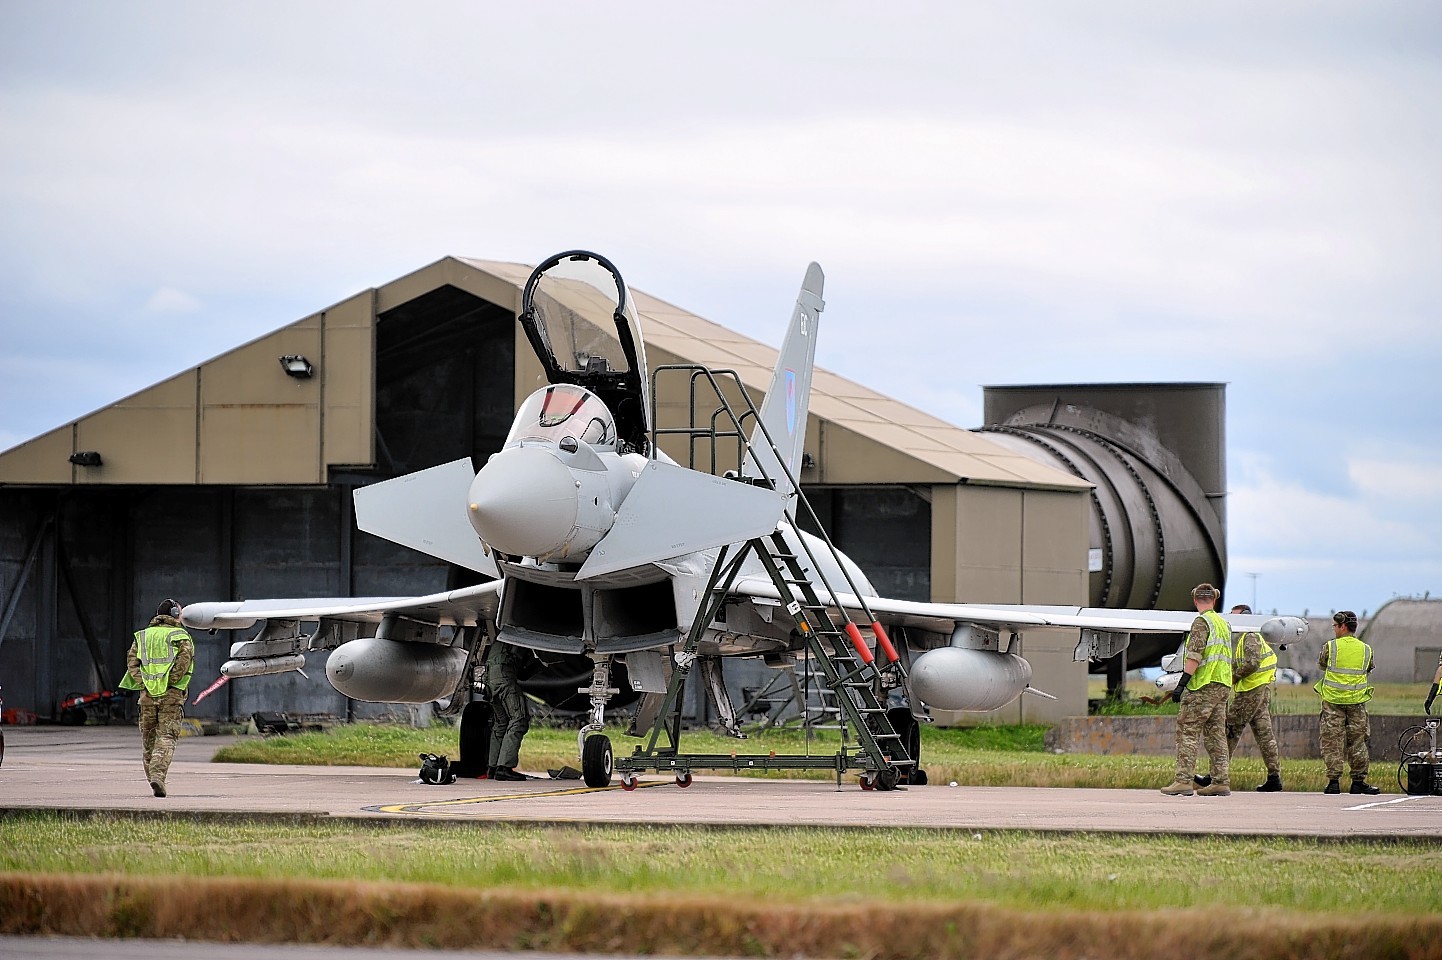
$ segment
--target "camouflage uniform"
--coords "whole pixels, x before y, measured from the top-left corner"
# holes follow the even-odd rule
[[[529,656],[528,652],[497,640],[492,645],[487,657],[487,680],[492,696],[493,723],[489,752],[489,766],[513,769],[519,761],[519,750],[530,723],[528,703],[521,690],[519,670]]]
[[[1280,777],[1279,749],[1272,725],[1269,706],[1272,683],[1266,683],[1261,686],[1236,693],[1227,713],[1227,738],[1229,754],[1234,752],[1243,734],[1250,726],[1269,777]],[[1243,657],[1233,665],[1233,687],[1257,670],[1260,664],[1262,643],[1259,633],[1243,633],[1242,645]]]
[[[1340,780],[1345,759],[1354,781],[1365,781],[1369,771],[1370,761],[1369,753],[1370,725],[1365,701],[1354,703],[1333,703],[1324,698],[1321,702],[1320,725],[1320,748],[1328,780]],[[1319,655],[1318,665],[1325,678],[1329,662],[1329,644],[1324,644]],[[1369,674],[1374,665],[1370,648],[1364,644],[1366,655],[1365,671]],[[1364,695],[1370,700],[1370,686]]]
[[[1205,748],[1210,761],[1212,785],[1229,786],[1229,760],[1226,727],[1228,698],[1232,689],[1226,683],[1205,683],[1200,689],[1186,691],[1179,707],[1176,725],[1176,783],[1191,783],[1196,765],[1199,746]],[[1207,621],[1199,615],[1193,623],[1183,650],[1183,659],[1202,659],[1210,631]]]
[[[187,694],[185,684],[192,669],[194,654],[193,642],[188,636],[176,644],[175,661],[170,670],[170,686],[159,697],[153,697],[141,681],[141,663],[137,642],[133,642],[127,654],[127,673],[132,683],[140,688],[139,707],[139,727],[142,739],[142,758],[147,780],[154,786],[158,785],[157,795],[163,796],[168,769],[172,761],[176,742],[180,735],[183,707]],[[159,615],[150,620],[149,627],[184,628],[176,618],[166,615]]]
[[[1188,691],[1179,707],[1176,726],[1176,782],[1190,782],[1196,766],[1199,746],[1204,748],[1210,760],[1212,784],[1229,786],[1229,760],[1226,727],[1228,713],[1227,704],[1230,688],[1222,683],[1208,683],[1198,690]]]
[[[1320,746],[1328,780],[1340,780],[1343,770],[1344,756],[1354,780],[1365,780],[1369,771],[1369,755],[1370,723],[1365,704],[1335,704],[1323,701],[1321,705],[1320,726]]]

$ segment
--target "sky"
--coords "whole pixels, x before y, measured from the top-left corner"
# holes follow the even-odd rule
[[[1442,7],[1428,2],[964,2],[478,3],[0,1],[0,451],[16,445],[338,301],[450,255],[530,263],[577,246],[606,254],[634,287],[778,347],[805,265],[817,260],[828,274],[818,364],[965,428],[981,425],[982,385],[1142,381],[1227,383],[1229,600],[1287,612],[1374,611],[1392,597],[1442,593]]]

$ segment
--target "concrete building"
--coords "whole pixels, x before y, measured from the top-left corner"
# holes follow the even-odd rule
[[[144,624],[159,599],[418,595],[474,582],[477,575],[356,531],[350,502],[353,488],[469,455],[477,465],[500,447],[519,403],[542,379],[516,318],[526,265],[449,257],[342,301],[5,452],[0,455],[0,675],[6,705],[50,716],[66,694],[114,686],[133,632]],[[815,378],[802,483],[835,542],[867,570],[882,593],[903,598],[1008,603],[1085,604],[1094,572],[1092,480],[905,405],[861,385],[819,369]],[[650,366],[686,362],[733,369],[760,403],[777,351],[633,288]],[[313,662],[310,679],[294,674],[237,680],[191,711],[201,717],[238,718],[263,709],[369,716],[376,708],[347,701],[328,685]],[[1025,696],[998,713],[1007,721],[1048,721],[1085,710],[1085,665],[1072,663],[1074,634],[1037,632],[1025,641],[1035,685],[1062,698],[1055,702]],[[199,637],[195,690],[215,678],[233,637]],[[685,404],[680,388],[660,384],[662,415]],[[786,305],[777,305],[779,339]]]

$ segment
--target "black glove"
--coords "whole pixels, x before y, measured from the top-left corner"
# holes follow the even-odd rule
[[[1429,716],[1433,703],[1439,691],[1439,684],[1435,683],[1431,687],[1428,695],[1425,701],[1424,710]]]
[[[1173,692],[1173,696],[1178,704],[1181,703],[1187,684],[1190,682],[1191,676],[1187,674],[1183,674],[1179,679],[1177,684]]]

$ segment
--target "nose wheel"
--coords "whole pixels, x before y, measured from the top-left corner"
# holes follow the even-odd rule
[[[613,755],[611,742],[607,736],[598,734],[585,739],[582,753],[582,766],[583,780],[588,787],[597,788],[609,785],[613,769]]]

